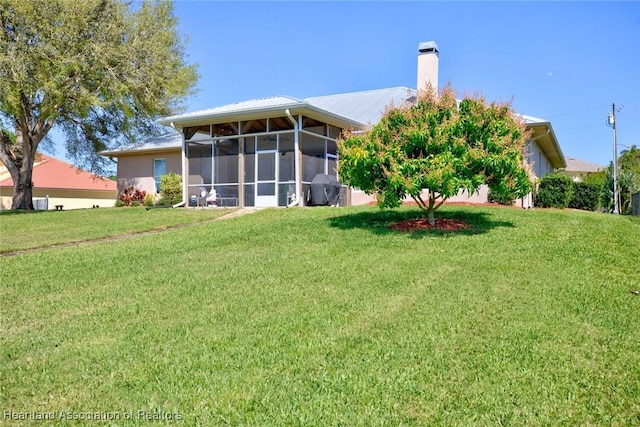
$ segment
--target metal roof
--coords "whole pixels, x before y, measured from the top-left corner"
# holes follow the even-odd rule
[[[313,97],[302,99],[286,96],[278,96],[254,99],[163,118],[158,122],[179,128],[202,123],[222,122],[226,120],[237,120],[253,117],[282,115],[285,109],[290,109],[292,114],[303,114],[345,127],[365,128],[376,124],[390,106],[400,107],[416,100],[417,90],[406,87],[394,87],[382,89]],[[553,166],[557,168],[565,166],[564,156],[559,146],[550,122],[540,118],[519,114],[534,132],[532,136],[536,140],[550,160]],[[158,137],[147,138],[137,143],[125,145],[114,150],[102,152],[99,154],[115,156],[129,152],[160,151],[181,148],[182,136],[178,131],[168,128],[169,132]]]
[[[416,95],[416,91],[405,87],[397,87],[383,89],[306,98],[301,100],[293,97],[282,96],[254,99],[203,110],[162,118],[159,123],[180,127],[200,120],[223,119],[233,116],[264,113],[268,111],[291,109],[311,110],[317,114],[339,119],[343,119],[350,123],[364,127],[374,124],[379,121],[388,106],[392,104],[399,106],[403,105],[407,100]]]
[[[98,154],[106,156],[117,156],[127,152],[161,151],[168,150],[180,149],[182,145],[182,137],[181,133],[173,129],[167,128],[167,133],[163,134],[159,136],[149,137],[137,142],[121,146],[113,150],[103,151]]]
[[[518,114],[518,116],[525,120],[526,125],[527,124],[540,123],[548,123],[548,120],[528,115],[522,114]]]
[[[253,114],[266,111],[279,109],[310,108],[326,112],[333,116],[338,116],[365,126],[373,125],[379,121],[388,107],[392,105],[399,107],[414,99],[417,95],[417,90],[406,87],[395,87],[382,89],[313,97],[302,99],[286,96],[278,96],[254,99],[187,113],[162,118],[159,122],[168,126],[172,123],[178,127],[183,122],[190,122],[201,119],[221,118],[243,114]],[[522,114],[521,117],[528,123],[538,123],[547,122],[547,120]]]
[[[416,91],[406,87],[396,87],[383,89],[306,98],[306,102],[321,109],[332,112],[338,115],[349,118],[366,126],[373,125],[379,121],[389,106],[394,105],[398,107],[402,106],[413,97],[416,97]]]
[[[216,116],[223,116],[245,112],[261,111],[265,109],[282,108],[289,108],[297,106],[304,105],[304,102],[296,98],[285,96],[275,96],[273,97],[261,98],[234,103],[203,110],[177,115],[165,117],[159,121],[163,124],[168,124],[171,122],[178,122],[192,119],[205,118]]]

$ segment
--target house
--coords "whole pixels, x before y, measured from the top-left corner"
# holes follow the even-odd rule
[[[284,96],[256,99],[163,118],[159,123],[174,129],[161,137],[100,153],[118,159],[118,189],[132,186],[148,191],[157,191],[160,176],[171,171],[182,174],[184,203],[188,203],[203,191],[216,190],[219,205],[232,206],[281,206],[306,204],[310,183],[317,174],[337,174],[338,151],[337,142],[343,130],[357,131],[366,129],[378,122],[389,105],[401,105],[416,99],[417,90],[406,86],[301,99]],[[565,160],[549,121],[523,115],[531,134],[525,151],[537,177],[565,166]],[[428,81],[437,88],[439,52],[434,41],[419,44],[417,81],[419,89],[424,89]],[[341,204],[368,204],[373,198],[356,189],[343,190]],[[483,188],[475,195],[461,194],[453,199],[481,203],[487,201],[487,189]],[[530,201],[522,201],[523,206],[529,206]]]
[[[91,208],[95,206],[113,206],[117,195],[117,185],[115,181],[97,177],[85,171],[81,170],[66,162],[43,154],[37,154],[33,169],[33,197],[35,209],[52,210],[61,205],[65,209],[72,209]],[[6,167],[0,161],[0,210],[11,208],[14,189],[13,181]]]
[[[580,182],[585,174],[597,172],[607,169],[605,168],[607,167],[579,159],[574,158],[570,157],[566,157],[566,166],[561,172],[565,174],[572,178],[573,182]]]

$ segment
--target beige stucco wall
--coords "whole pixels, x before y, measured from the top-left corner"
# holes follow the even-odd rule
[[[118,179],[118,193],[124,189],[131,186],[137,189],[143,190],[151,194],[156,194],[155,183],[153,172],[154,159],[166,158],[167,173],[174,172],[178,174],[182,174],[181,159],[181,151],[169,152],[141,154],[126,156],[120,156],[118,159],[117,173]]]
[[[35,188],[33,192],[33,199],[43,199],[47,196],[49,196],[48,210],[55,210],[55,205],[63,205],[64,210],[93,208],[93,206],[108,207],[114,206],[117,195],[115,191],[97,190],[75,190]],[[13,193],[13,189],[2,188],[0,191],[0,210],[7,210],[11,208]]]
[[[570,171],[568,171],[564,170],[566,171],[561,172],[568,176],[575,182],[580,182],[582,181],[582,177],[585,173]]]
[[[484,185],[475,193],[469,195],[467,191],[460,191],[457,195],[452,197],[447,200],[450,204],[452,202],[473,203],[477,204],[486,203],[488,199],[488,187]],[[375,196],[369,196],[362,191],[357,189],[351,189],[350,200],[352,206],[370,204],[377,202]],[[428,199],[428,192],[424,190],[421,194],[424,201]],[[413,199],[407,196],[403,201],[403,203],[412,203]]]

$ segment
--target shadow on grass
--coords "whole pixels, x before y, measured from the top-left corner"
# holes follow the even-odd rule
[[[48,212],[50,211],[40,210],[0,210],[0,216],[20,215],[25,214],[37,214],[41,213]]]
[[[467,210],[452,210],[440,211],[436,213],[436,219],[450,219],[463,221],[471,227],[470,229],[462,229],[454,231],[447,231],[436,229],[430,229],[411,232],[392,230],[387,227],[400,221],[422,218],[426,215],[420,210],[380,210],[355,213],[333,217],[328,219],[330,226],[344,230],[355,229],[366,229],[375,234],[407,234],[412,238],[420,238],[428,236],[446,236],[482,234],[498,227],[514,227],[514,223],[507,221],[493,220],[491,214],[486,212],[475,212]]]

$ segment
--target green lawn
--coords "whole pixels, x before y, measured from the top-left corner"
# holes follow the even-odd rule
[[[181,226],[187,224],[212,220],[231,211],[227,209],[174,209],[152,208],[148,210],[142,207],[134,208],[111,208],[72,210],[60,212],[56,211],[38,211],[34,212],[16,211],[0,211],[0,253],[4,253],[63,244],[124,235]]]
[[[78,416],[92,412],[121,417],[113,425],[145,424],[137,415],[165,417],[178,413],[184,425],[324,426],[417,425],[640,425],[640,296],[631,292],[640,288],[640,221],[636,218],[570,211],[448,206],[440,210],[437,216],[464,219],[475,227],[473,232],[405,234],[386,230],[385,224],[420,214],[410,207],[387,213],[371,207],[262,210],[251,215],[117,241],[47,250],[0,259],[0,413],[55,413],[57,425],[78,425],[59,419],[61,412]],[[2,216],[2,243],[17,240],[39,214]],[[101,210],[90,210],[67,239],[78,240],[98,229]],[[186,214],[182,210],[147,211],[139,229],[165,211],[167,223]],[[129,221],[127,210],[111,210],[116,229]],[[51,234],[68,233],[59,221],[47,221]],[[4,418],[0,423],[29,424]],[[53,212],[51,218],[62,218],[66,213]],[[7,219],[18,222],[6,228]]]

